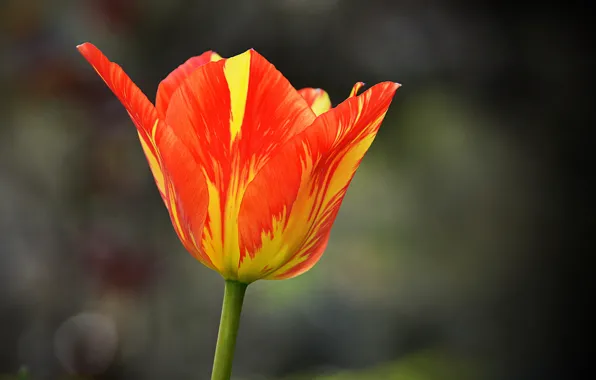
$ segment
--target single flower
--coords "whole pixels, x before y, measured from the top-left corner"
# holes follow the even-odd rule
[[[356,84],[347,100],[333,109],[326,91],[309,88],[297,91],[277,69],[253,49],[226,60],[212,51],[191,58],[166,77],[159,86],[154,106],[117,64],[111,62],[91,43],[79,45],[79,50],[123,104],[137,128],[141,143],[160,193],[169,212],[175,230],[186,249],[201,262],[221,274],[225,279],[248,284],[259,279],[282,279],[294,277],[310,269],[320,258],[327,245],[331,229],[351,179],[374,138],[399,84],[385,81],[358,95],[362,83]]]

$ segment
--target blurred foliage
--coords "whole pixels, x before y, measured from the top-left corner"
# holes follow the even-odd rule
[[[312,375],[292,376],[288,377],[287,380],[304,380],[308,379],[325,380],[370,380],[374,379],[395,380],[467,380],[478,379],[478,374],[470,363],[466,363],[457,358],[446,356],[440,351],[425,351],[409,355],[399,360],[382,365],[369,369],[354,371],[343,371],[332,375],[310,374]]]

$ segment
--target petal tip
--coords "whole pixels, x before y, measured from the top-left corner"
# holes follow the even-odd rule
[[[355,83],[350,93],[349,97],[357,96],[359,91],[365,86],[365,83],[363,82],[358,82],[356,83]]]
[[[395,93],[402,85],[400,83],[391,81],[387,81],[389,82],[384,82],[379,85],[381,85],[387,90],[393,92],[391,93]]]
[[[83,42],[83,43],[76,45],[76,49],[80,51],[85,49],[92,45],[91,43],[87,42]]]
[[[84,42],[84,43],[77,45],[76,47],[80,54],[84,56],[86,59],[90,61],[94,56],[99,55],[97,54],[102,55],[98,48],[94,45],[93,44],[88,42]]]
[[[242,56],[247,56],[245,55],[251,56],[255,56],[257,57],[261,55],[253,48],[250,48],[246,50],[239,54],[229,58],[228,59],[237,57]]]

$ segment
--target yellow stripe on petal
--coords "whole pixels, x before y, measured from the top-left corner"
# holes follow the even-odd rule
[[[331,180],[327,189],[323,203],[323,208],[326,208],[332,202],[332,198],[346,187],[353,177],[361,159],[370,147],[376,135],[371,135],[369,134],[358,143],[350,148],[350,149],[340,161],[335,172],[331,176]]]
[[[213,52],[210,58],[211,63],[212,62],[216,62],[222,59],[222,57],[218,54],[214,52]]]
[[[157,159],[143,138],[140,133],[138,133],[142,148],[144,152],[157,185],[159,192],[165,197],[165,191],[164,176]]]
[[[151,138],[153,142],[155,141],[157,130],[159,124],[159,120],[156,120],[151,129]]]
[[[150,130],[150,136],[144,138],[139,129],[138,131],[137,131],[141,145],[146,157],[149,164],[150,169],[153,175],[159,191],[164,198],[166,193],[165,187],[164,176],[158,159],[155,155],[159,153],[155,143],[155,139],[158,128],[160,121],[156,119]],[[151,144],[151,147],[147,144]]]
[[[170,214],[173,222],[173,225],[177,232],[183,243],[186,244],[188,238],[182,225],[180,219],[175,197],[175,191],[171,185],[170,187],[168,197]]]
[[[287,211],[285,210],[279,219],[274,219],[272,225],[272,229],[270,233],[263,232],[261,235],[262,248],[261,246],[260,254],[253,257],[249,255],[245,255],[238,269],[238,280],[242,282],[249,283],[257,279],[264,277],[268,271],[273,270],[283,265],[290,251],[291,247],[288,243],[287,239],[283,239],[283,233],[287,224]]]
[[[231,103],[230,126],[230,142],[232,143],[240,133],[243,121],[247,99],[250,73],[251,51],[248,51],[239,55],[226,60],[224,68],[224,72],[229,89]]]
[[[223,276],[223,257],[224,255],[221,204],[221,200],[219,190],[211,181],[207,180],[207,184],[209,199],[207,216],[208,214],[208,220],[206,221],[205,230],[203,235],[202,246],[205,252],[210,258],[213,264]]]

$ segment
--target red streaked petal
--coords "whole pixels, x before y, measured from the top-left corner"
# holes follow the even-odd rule
[[[241,200],[247,186],[275,150],[314,121],[315,115],[306,102],[275,67],[252,49],[235,57],[205,64],[188,76],[171,98],[166,114],[166,120],[175,134],[189,149],[190,153],[203,171],[209,195],[209,203],[204,236],[201,242],[203,250],[211,257],[218,255],[224,260],[222,275],[228,279],[237,279],[238,263],[240,259],[237,222]]]
[[[143,149],[161,195],[165,197],[165,188],[163,174],[160,168],[154,144],[151,136],[155,134],[156,130],[161,124],[158,120],[156,111],[153,105],[142,92],[126,74],[119,65],[110,61],[97,47],[90,43],[85,43],[76,47],[82,55],[91,65],[124,106],[131,118],[137,128]]]
[[[239,265],[239,279],[249,282],[259,278],[276,279],[293,277],[311,268],[321,256],[327,243],[330,231],[348,186],[360,162],[373,140],[395,93],[399,85],[390,81],[375,86],[359,96],[350,97],[336,108],[319,116],[313,124],[286,144],[263,168],[248,187],[239,214],[240,246],[243,259]]]
[[[165,118],[165,117],[169,103],[173,94],[187,77],[199,67],[209,62],[214,62],[223,59],[216,52],[208,51],[200,55],[189,59],[173,71],[163,80],[161,82],[158,88],[156,98],[156,108],[161,118]]]
[[[306,101],[313,111],[317,116],[331,109],[331,102],[328,94],[324,90],[317,88],[304,88],[297,91]]]
[[[207,187],[203,172],[188,149],[172,132],[171,128],[160,128],[155,136],[155,140],[163,166],[166,189],[165,201],[175,230],[184,246],[191,254],[205,265],[217,271],[221,270],[221,262],[218,257],[212,258],[205,254],[200,245],[209,201]]]
[[[85,43],[76,47],[82,55],[91,65],[106,84],[118,98],[124,106],[128,112],[138,128],[149,131],[157,118],[156,110],[153,105],[142,92],[126,74],[118,64],[112,62],[96,47],[90,43]]]

